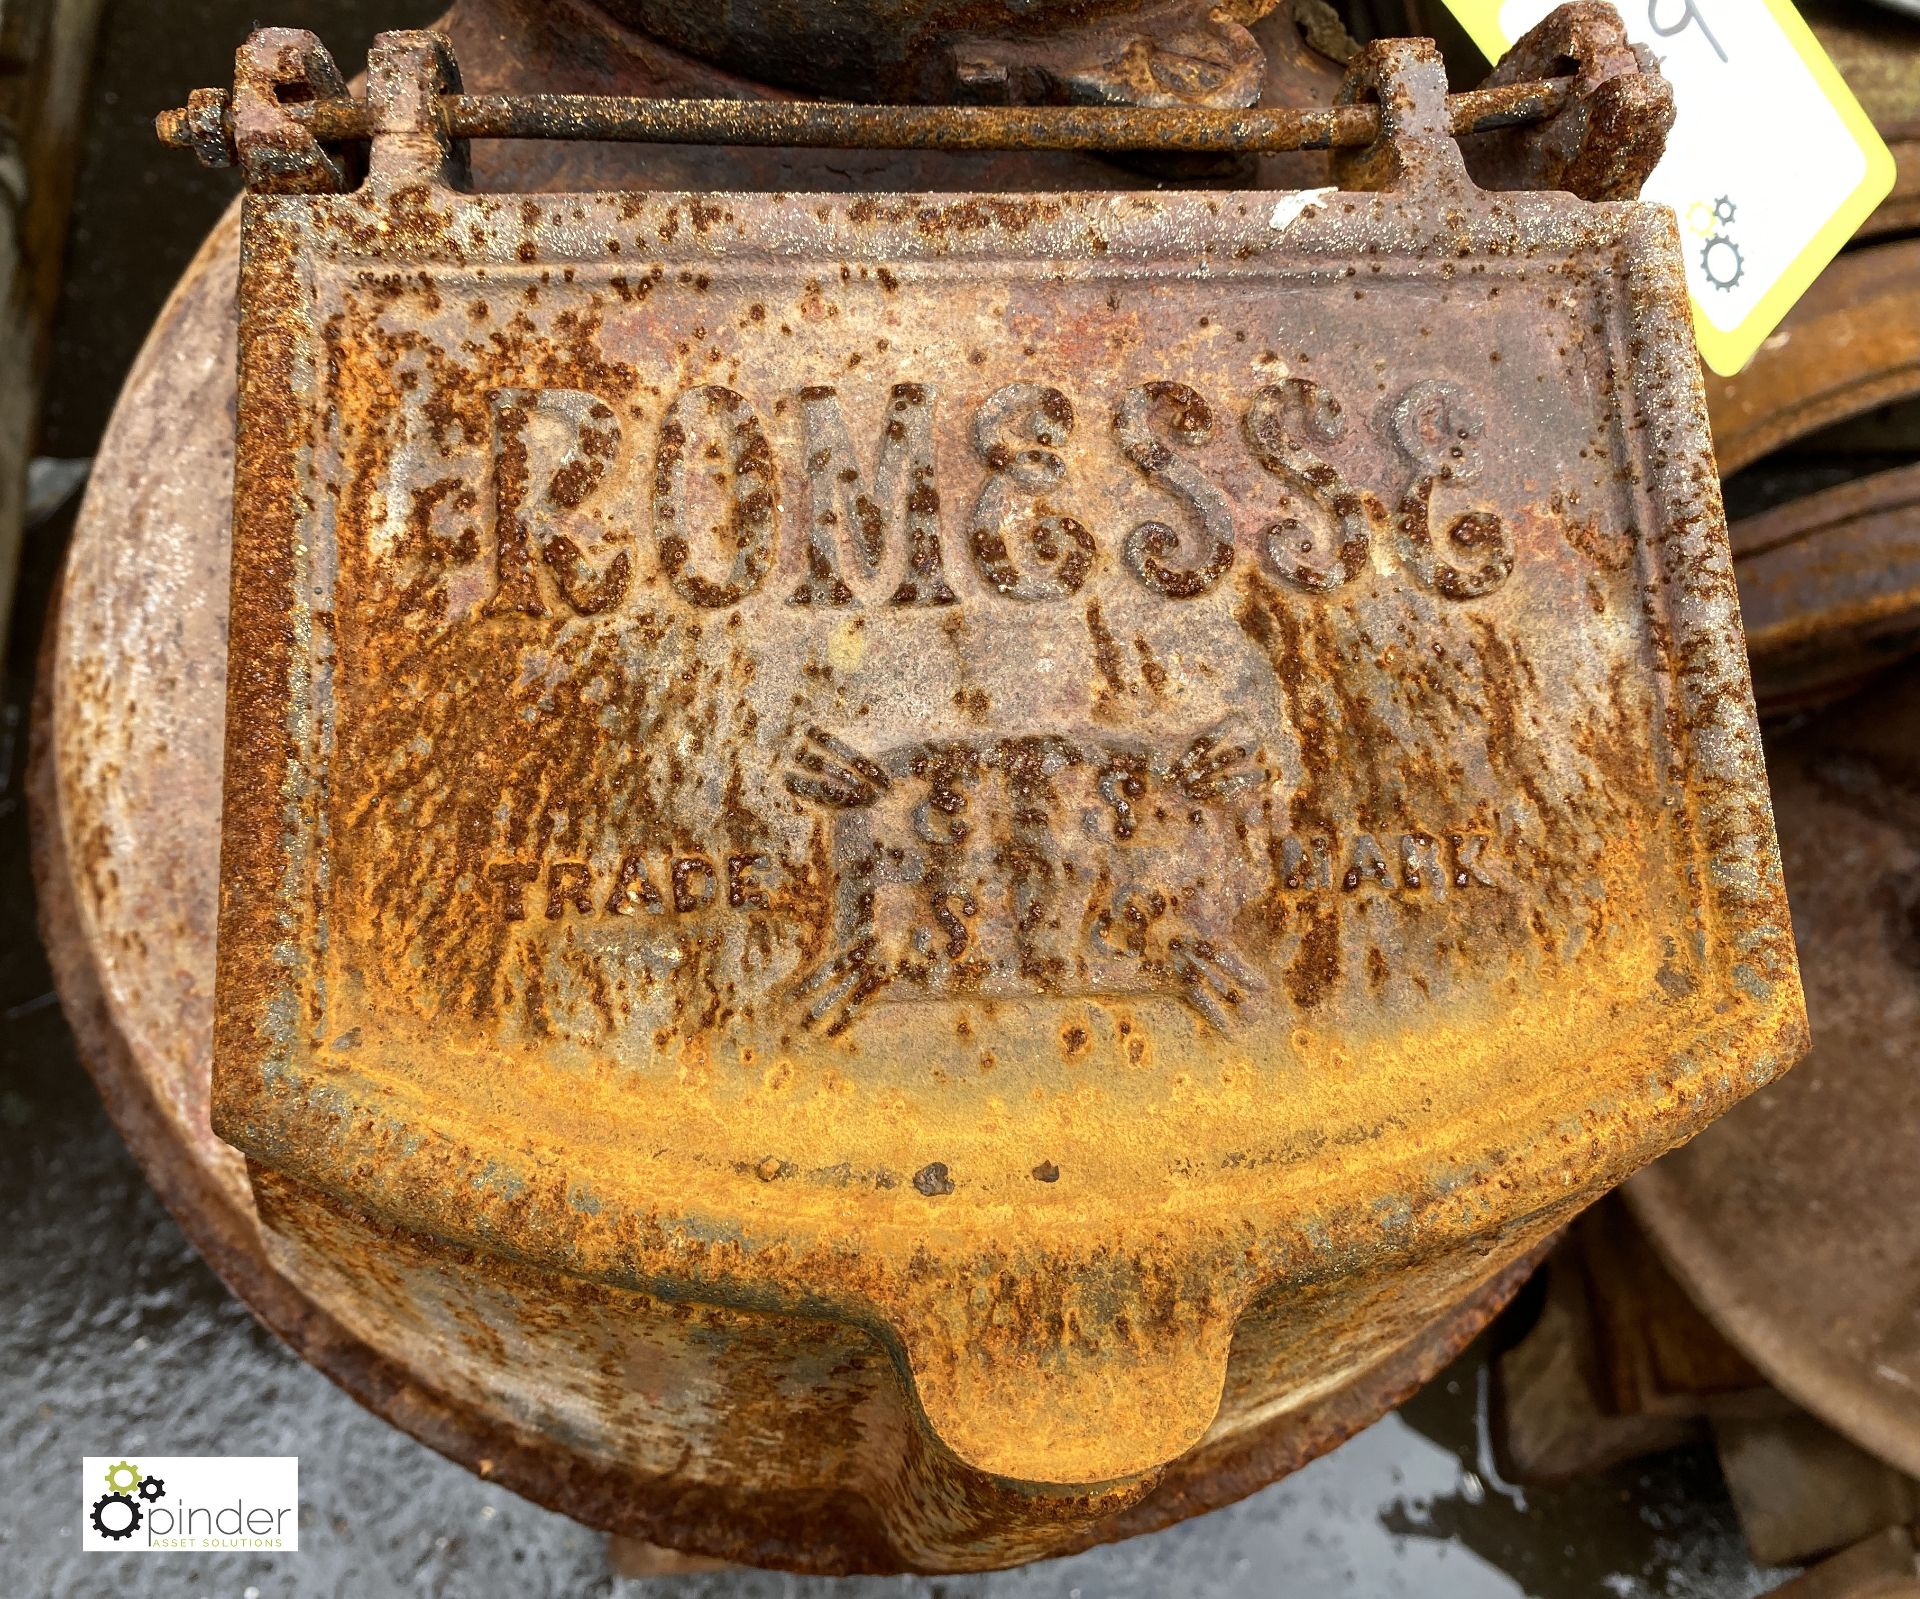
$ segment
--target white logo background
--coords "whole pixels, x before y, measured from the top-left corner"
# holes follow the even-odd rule
[[[298,1457],[177,1457],[137,1454],[83,1458],[81,1475],[83,1546],[86,1551],[156,1553],[191,1551],[292,1551],[298,1549]]]

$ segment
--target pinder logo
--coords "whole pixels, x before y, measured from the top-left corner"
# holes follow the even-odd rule
[[[109,1457],[84,1457],[82,1470],[83,1548],[89,1551],[159,1552],[228,1550],[295,1551],[298,1547],[298,1457],[145,1457],[140,1461]]]

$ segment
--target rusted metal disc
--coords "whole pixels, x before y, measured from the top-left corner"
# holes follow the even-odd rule
[[[1909,1473],[1920,1473],[1920,1102],[1913,1092],[1913,1052],[1920,1033],[1920,672],[1906,669],[1822,719],[1771,739],[1768,753],[1774,804],[1815,1047],[1794,1071],[1629,1184],[1628,1198],[1677,1273],[1722,1331],[1780,1389],[1857,1443]]]
[[[514,1425],[504,1412],[482,1413],[438,1396],[427,1373],[351,1334],[294,1289],[269,1260],[240,1156],[208,1127],[225,652],[235,234],[230,218],[209,240],[156,327],[130,378],[105,441],[48,629],[34,732],[35,863],[43,927],[63,1002],[112,1118],[159,1194],[212,1266],[270,1329],[369,1408],[469,1468],[587,1523],[700,1552],[818,1571],[891,1569],[898,1562],[874,1528],[822,1519],[821,1507],[648,1496],[647,1486]],[[1385,1363],[1216,1453],[1195,1456],[1145,1500],[1083,1542],[1135,1535],[1232,1501],[1297,1468],[1382,1414],[1447,1362],[1508,1299],[1531,1265],[1525,1263],[1494,1278]]]
[[[506,1400],[478,1406],[437,1392],[431,1352],[383,1344],[346,1328],[292,1285],[272,1260],[239,1154],[212,1133],[208,1114],[226,644],[228,526],[231,501],[236,231],[230,218],[208,241],[163,314],[130,378],[104,444],[47,634],[35,731],[36,868],[45,933],[64,1003],[110,1113],[155,1187],[216,1270],[271,1329],[370,1408],[467,1467],[587,1523],[688,1550],[818,1572],[898,1569],[903,1558],[859,1503],[656,1482],[517,1423]],[[1529,1269],[1525,1260],[1494,1275],[1399,1349],[1352,1380],[1188,1457],[1133,1507],[1074,1536],[1078,1546],[1147,1531],[1250,1493],[1341,1441],[1432,1375],[1505,1301]],[[472,60],[514,63],[516,80],[581,88],[581,76],[510,33],[511,15],[468,4],[454,20]],[[595,161],[620,159],[589,149],[503,153],[520,187],[556,177],[582,185],[618,180]],[[661,152],[644,158],[661,181],[698,183],[719,152]],[[712,77],[649,57],[654,84],[712,92]],[[1083,161],[1072,166],[1080,187],[1099,186],[1103,168]],[[965,168],[979,182],[1004,161]]]
[[[1906,655],[1919,643],[1920,573],[1914,553],[1914,480],[1911,470],[1894,469],[1778,505],[1734,523],[1730,533],[1741,590],[1755,691],[1764,715],[1779,715],[1833,700]],[[1920,240],[1904,239],[1846,252],[1825,272],[1742,374],[1706,382],[1719,466],[1726,477],[1754,466],[1767,473],[1773,452],[1805,447],[1817,434],[1920,395]]]
[[[1807,495],[1735,523],[1730,530],[1756,692],[1764,713],[1778,714],[1836,699],[1914,650],[1920,625],[1920,464],[1908,464]]]
[[[1872,11],[1861,5],[1824,5],[1809,8],[1808,20],[1818,39],[1894,154],[1897,174],[1893,191],[1862,227],[1863,235],[1881,235],[1909,231],[1920,223],[1920,22]],[[1920,4],[1913,0],[1882,0],[1883,6],[1920,20]]]
[[[1920,394],[1920,239],[1906,239],[1842,254],[1815,283],[1745,370],[1733,378],[1708,378],[1707,390],[1718,464],[1723,475],[1734,474],[1776,450],[1877,406],[1909,400]]]

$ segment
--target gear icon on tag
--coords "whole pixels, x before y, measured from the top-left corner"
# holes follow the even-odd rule
[[[102,1537],[115,1540],[128,1538],[142,1525],[143,1515],[139,1505],[129,1493],[111,1492],[102,1496],[95,1502],[90,1515],[91,1524]],[[125,1511],[125,1520],[123,1525],[110,1525],[106,1517],[109,1507],[119,1507]],[[116,1511],[115,1522],[120,1519]]]
[[[1698,237],[1704,238],[1717,231],[1715,224],[1716,215],[1715,208],[1702,201],[1696,200],[1688,206],[1686,218],[1688,230]]]
[[[106,1486],[112,1494],[129,1494],[138,1487],[141,1480],[141,1473],[134,1465],[123,1460],[107,1468],[105,1475]]]
[[[1731,225],[1737,218],[1737,209],[1730,197],[1722,196],[1714,201],[1713,212],[1714,220],[1722,230]]]
[[[151,1476],[141,1478],[138,1491],[141,1499],[150,1503],[163,1498],[165,1494],[165,1487],[163,1479]]]
[[[1744,278],[1744,256],[1733,240],[1724,234],[1717,233],[1705,240],[1700,257],[1701,271],[1715,288],[1724,292],[1733,290]]]

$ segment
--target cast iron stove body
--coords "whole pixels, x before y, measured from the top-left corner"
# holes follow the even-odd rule
[[[1474,187],[1429,46],[1370,46],[1342,95],[1379,129],[1320,193],[471,195],[441,107],[458,82],[432,35],[385,35],[372,54],[365,181],[302,129],[318,46],[270,32],[230,113],[249,146],[214,1100],[215,1128],[245,1152],[276,1265],[359,1337],[421,1351],[437,1382],[675,1502],[644,1525],[668,1540],[799,1565],[993,1566],[1107,1536],[1303,1404],[1372,1370],[1614,1183],[1792,1062],[1805,1028],[1672,217],[1651,205]],[[764,1531],[731,1542],[697,1527],[755,1494]]]

